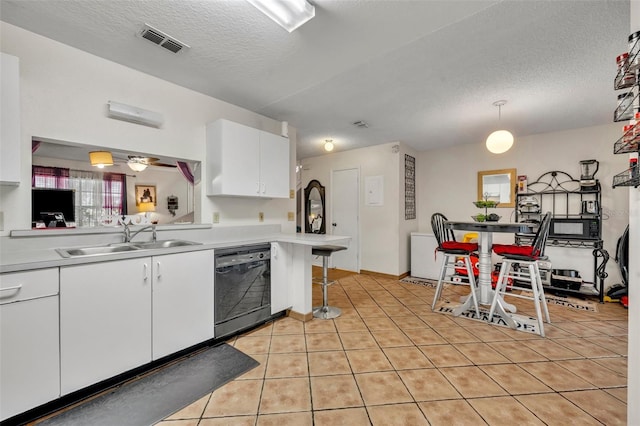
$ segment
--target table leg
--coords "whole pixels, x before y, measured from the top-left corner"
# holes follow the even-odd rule
[[[495,293],[491,284],[492,260],[491,256],[492,240],[492,232],[479,232],[479,251],[478,256],[479,260],[478,269],[479,273],[478,280],[478,304],[491,305]],[[517,309],[515,306],[507,303],[500,297],[499,302],[496,307],[497,314],[501,316],[510,327],[515,329],[517,326],[515,322],[505,310],[515,313]],[[453,315],[458,316],[473,306],[473,300],[470,296],[464,296],[464,303],[453,310]]]

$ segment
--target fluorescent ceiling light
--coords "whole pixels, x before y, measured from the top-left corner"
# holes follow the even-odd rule
[[[306,0],[246,0],[251,4],[278,24],[289,32],[293,31],[311,19],[315,16],[315,7]]]

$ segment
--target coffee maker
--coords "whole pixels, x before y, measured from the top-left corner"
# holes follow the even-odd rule
[[[586,189],[595,186],[597,181],[594,177],[598,170],[599,166],[599,162],[594,159],[589,160],[584,160],[580,161],[581,171],[580,186]]]

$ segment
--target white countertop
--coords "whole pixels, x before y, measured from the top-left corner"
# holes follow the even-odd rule
[[[29,270],[119,260],[177,253],[230,247],[275,242],[290,243],[311,246],[316,246],[328,244],[348,246],[350,241],[350,237],[330,235],[306,234],[273,233],[254,237],[241,236],[237,237],[232,236],[216,237],[215,241],[203,239],[198,241],[202,244],[159,249],[138,250],[116,253],[64,258],[53,248],[10,250],[0,252],[0,273],[24,271]],[[68,245],[59,246],[63,248],[89,246],[91,245]],[[191,238],[184,238],[185,240],[196,241]],[[159,240],[165,239],[160,235]],[[103,244],[92,244],[98,246]]]

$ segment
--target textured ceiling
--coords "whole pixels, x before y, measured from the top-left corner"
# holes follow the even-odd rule
[[[617,99],[612,84],[616,69],[615,57],[626,50],[629,31],[629,1],[501,1],[318,0],[314,0],[316,17],[289,34],[244,0],[46,0],[0,0],[2,20],[88,52],[290,124],[298,129],[298,158],[322,154],[322,141],[332,137],[338,151],[400,140],[418,150],[483,141],[498,126],[498,111],[491,103],[502,98],[509,102],[502,110],[501,125],[519,136],[611,123]],[[136,36],[145,22],[189,45],[191,49],[175,55]],[[370,125],[363,130],[350,124],[361,119]]]

